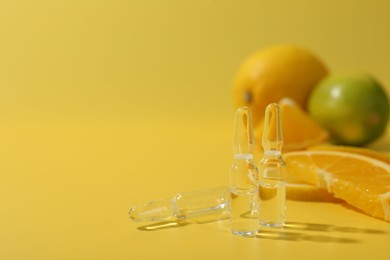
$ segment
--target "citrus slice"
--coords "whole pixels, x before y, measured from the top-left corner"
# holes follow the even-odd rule
[[[374,217],[390,221],[390,164],[364,155],[338,151],[312,151],[304,151],[285,153],[285,158],[287,166],[287,180],[291,182],[303,182],[314,185],[319,188],[324,188],[336,197],[344,200],[349,204]]]
[[[289,200],[305,201],[320,202],[342,202],[342,200],[337,198],[326,190],[311,184],[299,183],[291,183],[287,182],[286,185],[286,198]]]
[[[307,113],[299,106],[297,105],[295,101],[289,98],[284,98],[278,102],[281,108],[283,131],[283,137],[284,141],[283,150],[286,151],[302,150],[312,146],[320,144],[327,140],[328,136],[328,132],[311,119]],[[262,137],[264,125],[264,120],[255,130],[255,140],[262,140]],[[260,143],[257,144],[261,147]]]
[[[316,145],[318,146],[313,146],[308,148],[308,150],[313,150],[332,151],[336,151],[347,152],[351,153],[364,155],[387,163],[390,164],[390,156],[370,149],[365,148],[348,146],[338,145]]]

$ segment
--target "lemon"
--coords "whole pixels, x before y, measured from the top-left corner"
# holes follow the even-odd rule
[[[337,144],[345,145],[360,146],[368,144],[378,138],[385,131],[389,118],[389,101],[383,88],[371,75],[358,73],[360,74],[338,75],[332,75],[326,78],[315,87],[310,95],[308,103],[308,110],[310,115],[320,124],[330,132],[333,142]]]
[[[247,106],[252,110],[254,126],[262,120],[266,106],[271,103],[276,102],[285,97],[293,99],[299,106],[305,109],[310,90],[323,78],[329,73],[322,61],[311,52],[303,48],[290,45],[281,45],[260,50],[247,58],[239,69],[234,82],[233,91],[234,106],[237,108],[241,106]]]

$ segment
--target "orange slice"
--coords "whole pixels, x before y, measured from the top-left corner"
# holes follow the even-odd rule
[[[318,146],[309,147],[308,150],[336,151],[347,152],[364,155],[387,163],[390,164],[390,156],[370,149],[365,148],[348,146],[336,145],[316,145]]]
[[[374,217],[390,221],[390,164],[364,155],[338,151],[313,151],[288,152],[284,155],[287,165],[287,180],[291,182],[304,182],[310,184],[315,185],[319,188],[323,188],[337,197],[344,200],[349,204]]]
[[[321,188],[319,188],[314,185],[302,183],[291,183],[287,182],[286,185],[286,198],[289,200],[305,201],[320,202],[342,202],[342,200],[337,198],[326,190]]]
[[[291,99],[287,98],[283,98],[279,103],[281,110],[282,117],[283,135],[284,141],[283,150],[286,151],[302,150],[307,148],[311,146],[317,145],[322,143],[329,138],[328,132],[311,119],[307,113],[303,110]],[[255,128],[255,138],[257,141],[257,145],[261,148],[261,143],[264,125],[264,120]]]

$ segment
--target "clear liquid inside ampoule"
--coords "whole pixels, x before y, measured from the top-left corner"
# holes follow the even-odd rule
[[[260,211],[259,216],[259,223],[266,227],[283,227],[285,220],[285,205],[286,189],[286,185],[284,181],[276,179],[266,179],[259,182]]]
[[[185,208],[178,211],[177,218],[180,220],[192,220],[196,222],[206,222],[218,220],[228,218],[229,215],[228,206],[229,201],[225,201],[220,204],[219,204],[212,207],[204,208],[199,208],[191,209],[191,206]]]
[[[247,190],[231,189],[231,204],[230,211],[231,217],[231,227],[232,233],[237,235],[244,236],[254,236],[258,229],[258,191],[255,189],[251,190]]]

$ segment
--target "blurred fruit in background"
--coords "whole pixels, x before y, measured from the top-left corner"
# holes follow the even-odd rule
[[[282,98],[279,103],[281,109],[282,119],[283,138],[284,140],[283,151],[287,151],[302,150],[314,145],[320,144],[327,140],[329,135],[327,131],[318,124],[293,100],[289,98]],[[264,129],[264,120],[262,120],[255,129],[254,133],[256,142],[256,148],[261,147],[261,139]]]
[[[353,74],[349,75],[331,75],[322,80],[312,91],[309,97],[308,104],[309,115],[330,132],[332,141],[337,144],[357,146],[365,145],[375,140],[383,134],[386,128],[389,117],[389,102],[386,94],[383,88],[372,76],[365,74]]]
[[[236,76],[233,88],[233,96],[235,109],[241,106],[247,106],[252,110],[253,116],[253,122],[255,126],[262,120],[266,106],[271,103],[277,102],[285,97],[291,98],[300,106],[305,109],[306,107],[307,99],[311,89],[328,74],[328,70],[321,60],[311,52],[303,48],[290,45],[282,45],[264,49],[257,52],[248,57],[243,63]]]
[[[242,65],[236,77],[233,90],[234,106],[247,106],[253,111],[254,132],[256,144],[255,157],[262,155],[261,142],[264,129],[264,111],[267,104],[279,102],[281,110],[284,142],[283,149],[287,165],[287,197],[294,200],[339,202],[344,201],[370,215],[390,222],[390,210],[388,206],[390,201],[389,185],[390,179],[390,156],[369,149],[354,147],[367,144],[378,138],[385,130],[389,120],[389,102],[385,90],[372,76],[365,74],[341,75],[328,75],[327,68],[314,54],[302,48],[287,45],[265,49],[251,55]],[[328,140],[341,145],[329,145]]]

